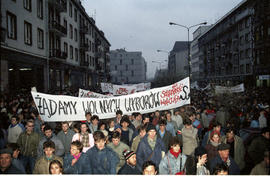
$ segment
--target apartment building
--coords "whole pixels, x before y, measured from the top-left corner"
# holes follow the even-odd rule
[[[103,32],[98,29],[93,19],[87,13],[79,0],[9,0],[1,2],[1,91],[9,91],[23,88],[28,89],[33,86],[36,86],[38,91],[58,90],[62,90],[66,87],[77,88],[88,88],[97,84],[107,78],[105,69],[108,68],[105,64],[109,64],[109,59],[108,54],[110,45]],[[102,55],[98,58],[96,54],[99,46]]]
[[[110,51],[110,64],[111,78],[111,82],[117,84],[132,84],[146,82],[146,78],[147,66],[145,59],[142,56],[142,52],[129,52],[124,49],[119,49],[115,50]]]
[[[269,15],[270,0],[261,1],[243,0],[235,7],[220,19],[213,25],[202,35],[198,39],[200,54],[199,59],[203,66],[203,70],[199,75],[199,80],[217,83],[230,84],[235,84],[244,82],[246,86],[253,86],[257,81],[257,85],[261,86],[262,84],[270,86],[269,81],[270,77],[269,66],[269,38],[270,34]]]

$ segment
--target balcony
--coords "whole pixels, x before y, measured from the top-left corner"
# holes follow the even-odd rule
[[[81,42],[80,47],[81,50],[87,52],[85,51],[89,51],[89,44],[87,43],[82,43]]]
[[[55,33],[61,36],[62,37],[66,37],[67,35],[67,29],[59,23],[56,21],[50,21],[49,24],[49,29],[50,31]]]
[[[59,49],[50,49],[50,53],[49,57],[52,58],[61,59],[62,60],[66,60],[67,58],[67,53],[65,52],[63,52]]]
[[[80,64],[80,66],[87,67],[89,66],[89,62],[85,61],[81,61]]]
[[[67,1],[65,0],[48,0],[49,4],[50,4],[54,7],[60,12],[66,12],[67,10]]]

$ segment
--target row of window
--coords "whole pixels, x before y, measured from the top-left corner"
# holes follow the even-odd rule
[[[37,6],[37,16],[41,19],[43,19],[43,0],[36,0]],[[32,10],[32,0],[23,0],[23,6],[27,11],[31,12]],[[15,0],[11,0],[15,2],[17,1]],[[21,2],[21,1],[22,0],[18,1]]]
[[[7,11],[6,17],[7,19],[7,36],[10,40],[11,39],[17,40],[17,19],[15,15],[10,12]],[[28,45],[32,45],[32,24],[26,21],[24,21],[24,43]],[[37,29],[37,44],[38,48],[43,49],[44,47],[44,32],[42,29],[38,28]]]

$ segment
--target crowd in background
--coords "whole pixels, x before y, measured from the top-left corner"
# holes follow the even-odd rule
[[[181,174],[191,175],[228,174],[236,174],[269,175],[269,159],[270,135],[269,124],[270,120],[269,103],[269,89],[247,89],[242,93],[216,95],[212,90],[205,91],[191,90],[191,104],[174,109],[143,114],[137,112],[130,115],[123,114],[121,110],[117,111],[115,117],[108,119],[100,119],[97,115],[85,112],[85,121],[63,122],[44,122],[40,116],[31,97],[30,93],[19,93],[15,95],[0,95],[0,174],[22,174],[26,173],[41,174],[128,174],[137,175],[164,174],[168,175]]]

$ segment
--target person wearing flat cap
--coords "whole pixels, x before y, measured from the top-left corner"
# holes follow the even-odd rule
[[[227,165],[229,169],[229,175],[239,175],[240,173],[240,171],[239,167],[236,163],[234,159],[230,156],[229,155],[230,150],[230,146],[229,144],[221,143],[218,147],[218,156],[217,156],[210,161],[210,169],[212,174],[213,172],[213,171],[217,164],[219,164],[223,163]]]
[[[123,155],[126,161],[125,163],[120,169],[118,173],[118,174],[123,175],[140,175],[141,173],[137,167],[136,153],[134,151],[124,150],[123,153]]]
[[[1,169],[0,170],[0,174],[24,174],[21,171],[14,166],[12,164],[12,155],[13,151],[10,149],[6,148],[5,149],[1,149],[0,152],[0,165]]]
[[[142,171],[143,162],[151,160],[152,161],[157,165],[155,166],[159,166],[161,160],[165,155],[165,147],[163,142],[162,139],[157,136],[157,131],[154,125],[150,123],[148,123],[147,128],[147,133],[141,140],[138,146],[136,154],[137,154],[137,164],[140,171]]]

